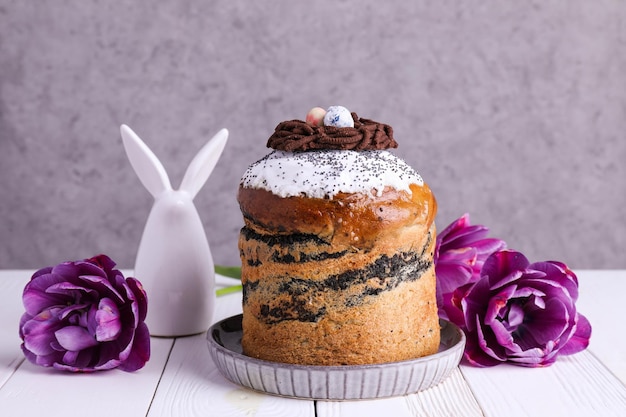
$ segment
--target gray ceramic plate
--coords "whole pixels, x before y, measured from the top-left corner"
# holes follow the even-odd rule
[[[208,346],[212,357],[218,369],[226,378],[235,383],[255,390],[275,395],[298,398],[328,400],[351,400],[381,398],[404,395],[425,390],[443,381],[459,363],[465,346],[465,335],[456,325],[441,319],[441,343],[438,353],[413,360],[380,364],[352,366],[312,366],[296,365],[260,360],[246,356],[242,352],[241,344],[242,328],[242,315],[236,315],[214,324],[207,333]]]

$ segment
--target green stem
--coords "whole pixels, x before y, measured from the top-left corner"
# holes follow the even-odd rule
[[[231,286],[219,289],[216,292],[217,297],[218,297],[222,296],[241,291],[242,289],[242,285],[233,285],[235,286]]]
[[[232,266],[228,267],[228,266],[215,265],[215,272],[225,277],[240,280],[241,278],[241,267]],[[241,291],[242,289],[242,285],[235,285],[216,290],[216,294],[218,297]]]

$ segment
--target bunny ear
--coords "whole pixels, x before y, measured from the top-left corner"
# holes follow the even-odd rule
[[[180,189],[188,192],[193,199],[205,183],[219,159],[227,141],[228,137],[228,129],[221,129],[196,155],[188,167],[181,183]]]
[[[157,157],[141,139],[126,125],[121,125],[120,130],[126,152],[131,164],[143,185],[150,193],[155,198],[167,190],[171,190],[171,186],[169,178],[165,169]]]

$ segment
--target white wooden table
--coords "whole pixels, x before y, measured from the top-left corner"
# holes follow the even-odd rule
[[[63,373],[33,365],[23,358],[18,335],[18,323],[22,312],[21,293],[32,272],[3,270],[0,276],[0,416],[148,416],[392,416],[396,417],[409,416],[626,416],[626,271],[576,271],[580,281],[579,310],[589,318],[594,328],[589,349],[572,357],[562,357],[552,367],[532,369],[503,365],[487,369],[460,366],[444,383],[422,393],[389,399],[351,402],[331,402],[288,399],[257,393],[230,383],[217,371],[210,358],[204,334],[176,339],[152,338],[152,357],[144,368],[134,374],[116,370],[90,374]],[[241,312],[241,293],[219,297],[215,321]],[[235,283],[222,278],[218,282]]]

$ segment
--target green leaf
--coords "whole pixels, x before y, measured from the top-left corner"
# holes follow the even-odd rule
[[[227,266],[215,265],[215,272],[223,276],[230,278],[237,279],[241,279],[241,267],[231,266]]]

